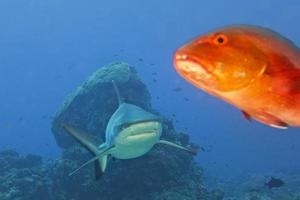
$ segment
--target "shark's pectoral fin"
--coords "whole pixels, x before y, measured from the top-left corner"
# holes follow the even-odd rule
[[[98,148],[101,143],[102,143],[99,138],[97,138],[94,136],[82,130],[76,128],[72,126],[62,123],[61,125],[62,127],[66,132],[67,133],[75,139],[81,144],[89,151],[93,154],[96,156],[99,150]]]
[[[87,165],[95,161],[98,163],[96,165],[95,163],[96,171],[96,180],[98,175],[100,179],[101,174],[104,172],[107,165],[107,155],[110,154],[110,150],[111,150],[115,147],[113,146],[106,148],[94,157],[80,166],[80,167],[73,171],[74,172],[69,173],[69,176],[71,176]],[[100,172],[102,173],[99,173]]]
[[[155,144],[163,144],[167,145],[180,149],[184,150],[194,155],[198,154],[197,153],[197,150],[196,149],[192,149],[184,147],[180,145],[176,144],[175,143],[164,140],[160,140]]]

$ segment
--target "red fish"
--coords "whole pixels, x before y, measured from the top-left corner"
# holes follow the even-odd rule
[[[290,41],[277,33],[265,28],[245,25],[243,26],[228,26],[206,34],[199,37],[180,48],[176,52],[174,56],[174,64],[178,73],[189,82],[199,88],[209,93],[222,99],[240,109],[248,120],[252,118],[265,124],[278,128],[286,128],[289,126],[300,126],[300,49]]]

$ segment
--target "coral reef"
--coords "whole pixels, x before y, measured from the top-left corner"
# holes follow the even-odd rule
[[[87,197],[91,199],[122,199],[126,200],[133,199],[170,199],[168,198],[163,198],[161,194],[170,193],[179,197],[171,199],[206,199],[208,192],[203,186],[202,171],[194,162],[192,157],[185,152],[168,147],[157,146],[146,155],[135,159],[125,160],[110,160],[110,164],[107,171],[103,176],[100,181],[94,181],[94,167],[90,165],[71,177],[68,176],[68,173],[78,167],[78,165],[87,159],[87,153],[79,147],[70,148],[64,152],[62,156],[51,170],[51,177],[55,180],[52,189],[58,192],[54,199],[83,199]],[[63,184],[68,187],[62,187]]]
[[[58,145],[63,148],[63,153],[59,158],[51,163],[43,164],[40,157],[30,155],[23,158],[13,151],[7,151],[0,154],[2,160],[1,165],[1,199],[5,200],[18,199],[68,200],[92,199],[97,200],[142,200],[180,200],[184,199],[189,200],[195,199],[202,200],[214,199],[219,200],[219,194],[209,193],[203,184],[203,171],[195,162],[193,156],[183,151],[164,145],[157,145],[145,155],[135,159],[125,160],[109,160],[110,163],[106,172],[98,182],[94,180],[94,165],[89,165],[70,177],[68,174],[92,156],[63,131],[59,124],[63,122],[75,126],[99,137],[103,137],[108,120],[117,107],[117,99],[111,84],[111,80],[115,81],[119,88],[122,97],[128,102],[139,106],[154,113],[150,103],[150,95],[145,86],[139,79],[133,67],[125,63],[116,63],[102,67],[96,72],[81,86],[66,99],[62,106],[57,112],[52,124],[52,130]],[[185,146],[194,146],[189,141],[188,135],[176,132],[170,120],[163,118],[163,138]]]
[[[42,158],[35,155],[20,156],[15,150],[8,150],[0,152],[0,200],[80,200],[84,199],[103,200],[223,200],[300,200],[300,195],[294,192],[300,189],[295,173],[288,179],[295,180],[295,186],[293,191],[288,190],[284,187],[273,190],[262,189],[258,187],[261,177],[248,178],[237,184],[234,188],[244,188],[234,195],[229,191],[223,191],[219,189],[215,189],[209,192],[204,183],[203,171],[194,160],[193,156],[183,151],[164,145],[155,145],[153,149],[145,155],[138,158],[127,160],[109,160],[108,169],[99,181],[95,181],[93,165],[89,165],[72,176],[68,174],[92,156],[87,151],[65,133],[60,127],[60,123],[64,122],[84,130],[100,138],[103,136],[107,122],[117,106],[117,99],[112,88],[111,80],[115,81],[119,88],[122,97],[129,103],[135,104],[145,109],[160,114],[151,109],[150,96],[146,87],[138,77],[133,67],[125,63],[114,63],[101,68],[92,75],[83,85],[78,87],[65,101],[58,110],[52,124],[52,130],[57,143],[63,150],[62,155],[57,159],[48,163],[43,163]],[[163,131],[162,138],[175,142],[184,146],[192,146],[196,149],[196,145],[191,143],[187,134],[177,132],[174,128],[171,120],[163,117]]]
[[[41,157],[33,155],[28,155],[25,157],[21,157],[16,151],[12,150],[8,150],[0,152],[0,200],[38,200],[42,197],[46,196],[50,196],[50,187],[51,180],[47,176],[47,169],[42,163]]]

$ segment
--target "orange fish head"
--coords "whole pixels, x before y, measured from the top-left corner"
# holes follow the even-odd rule
[[[257,47],[256,42],[243,31],[231,27],[218,30],[199,37],[187,44],[177,50],[174,56],[174,65],[179,74],[196,86],[208,91],[215,92],[219,91],[224,92],[238,90],[244,88],[250,84],[265,71],[267,64],[267,59],[263,52]]]

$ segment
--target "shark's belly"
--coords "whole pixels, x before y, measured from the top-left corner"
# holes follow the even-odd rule
[[[122,131],[120,133],[115,139],[115,147],[113,152],[111,152],[111,155],[116,158],[122,159],[126,159],[135,158],[141,156],[149,151],[153,146],[160,138],[161,134],[161,123],[156,121],[152,121],[148,122],[144,122],[132,125],[126,128]]]

